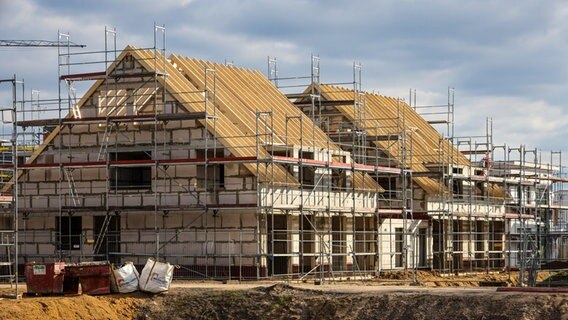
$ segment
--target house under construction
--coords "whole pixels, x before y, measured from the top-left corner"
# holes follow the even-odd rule
[[[493,145],[491,122],[480,137],[456,137],[453,132],[453,90],[448,91],[448,104],[423,107],[397,99],[361,90],[360,66],[354,65],[353,81],[343,84],[320,84],[318,57],[313,57],[311,76],[279,79],[275,60],[269,60],[269,78],[256,71],[171,54],[156,45],[152,48],[104,48],[101,72],[70,72],[85,66],[68,49],[59,52],[60,99],[52,102],[21,98],[16,95],[17,80],[13,79],[14,94],[13,117],[4,123],[14,128],[4,154],[2,193],[6,200],[2,236],[8,259],[14,249],[19,264],[29,261],[77,261],[100,260],[144,262],[150,256],[178,265],[177,275],[189,278],[235,278],[240,279],[371,276],[390,270],[423,268],[449,273],[510,269],[535,270],[550,261],[568,261],[568,205],[560,200],[564,183],[561,152],[554,152],[543,163],[541,151]],[[75,97],[74,84],[80,81],[95,81],[81,99]],[[307,79],[304,85],[285,86],[285,80]],[[444,135],[433,126],[445,126]],[[13,258],[4,268],[14,268]]]

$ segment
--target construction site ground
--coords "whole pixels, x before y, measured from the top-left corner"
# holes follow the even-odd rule
[[[345,279],[341,281],[326,280],[320,285],[313,279],[303,281],[240,282],[192,281],[174,280],[169,292],[155,295],[138,292],[130,294],[117,294],[98,296],[59,296],[25,297],[19,300],[5,298],[0,300],[0,319],[230,319],[453,319],[555,319],[568,320],[568,293],[554,292],[543,293],[525,292],[497,292],[496,287],[483,287],[479,285],[504,284],[514,287],[517,283],[517,275],[504,273],[463,276],[441,276],[428,272],[419,272],[416,276],[417,283],[413,284],[414,274],[401,272],[388,274],[376,279]],[[540,272],[537,279],[543,284],[552,274]],[[9,285],[2,285],[0,291],[5,294],[14,292]],[[21,292],[25,292],[25,285],[21,285]]]

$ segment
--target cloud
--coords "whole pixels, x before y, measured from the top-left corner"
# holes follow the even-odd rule
[[[184,40],[179,41],[176,47],[181,48],[195,48],[199,51],[191,53],[198,55],[207,55],[212,56],[211,52],[216,53],[217,57],[224,57],[234,61],[238,64],[245,63],[250,65],[266,60],[269,53],[276,55],[281,61],[294,64],[299,62],[302,58],[298,53],[298,47],[295,43],[286,41],[276,41],[269,39],[256,38],[250,35],[221,33],[210,29],[185,26],[174,30],[170,33],[175,37],[179,37]]]
[[[515,144],[535,145],[553,149],[566,149],[564,123],[568,122],[568,110],[564,103],[568,80],[568,70],[565,58],[568,47],[568,7],[560,0],[542,2],[527,0],[516,1],[514,6],[506,2],[468,0],[460,1],[432,0],[427,2],[411,0],[359,1],[317,1],[299,0],[283,1],[251,0],[187,1],[165,0],[160,1],[102,0],[94,2],[21,0],[0,2],[0,11],[5,33],[19,39],[55,39],[58,30],[70,32],[74,41],[88,44],[88,50],[101,50],[104,45],[104,25],[118,29],[118,48],[130,43],[140,47],[153,47],[153,23],[166,24],[168,49],[178,54],[222,62],[226,59],[238,65],[266,71],[266,56],[278,57],[280,76],[306,75],[310,73],[310,54],[320,54],[322,82],[351,82],[353,60],[363,64],[363,88],[396,97],[407,98],[409,88],[417,89],[418,105],[445,104],[447,87],[456,87],[456,131],[458,135],[484,133],[485,116],[494,118],[495,140]],[[56,92],[56,53],[50,49],[0,49],[0,69],[23,75],[30,87],[51,93]]]
[[[456,106],[456,118],[463,132],[472,135],[484,133],[485,129],[482,125],[482,117],[489,117],[493,119],[493,129],[496,144],[506,143],[512,146],[526,145],[536,147],[543,145],[551,147],[550,138],[559,134],[568,135],[565,125],[568,118],[564,109],[560,106],[553,105],[543,100],[529,100],[517,97],[471,96],[464,99],[462,105]]]

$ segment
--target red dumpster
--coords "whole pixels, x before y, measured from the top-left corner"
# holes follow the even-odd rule
[[[64,274],[65,262],[45,263],[41,263],[31,262],[26,264],[25,269],[25,275],[28,294],[62,294],[63,292]]]
[[[92,263],[82,263],[75,265],[68,265],[65,270],[66,285],[65,292],[68,293],[78,293],[78,284],[81,284],[82,293],[91,295],[106,294],[110,294],[110,264],[106,262],[104,263],[90,262]]]

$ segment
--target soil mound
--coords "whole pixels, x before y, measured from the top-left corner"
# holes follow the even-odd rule
[[[48,297],[28,297],[17,301],[10,299],[6,299],[0,300],[0,319],[39,319],[43,320],[50,319],[91,319],[96,320],[100,319],[121,320],[134,318],[146,298],[145,294],[134,294],[132,295],[125,295],[93,296],[84,295],[71,297],[67,296],[63,297],[58,296]]]
[[[156,297],[154,303],[145,305],[138,314],[138,319],[394,319],[441,319],[445,320],[462,319],[513,319],[518,320],[541,319],[552,319],[567,320],[568,308],[568,296],[562,295],[498,294],[493,293],[473,294],[399,293],[390,293],[382,294],[378,292],[344,293],[298,289],[280,283],[269,287],[246,290],[228,291],[197,290],[185,291],[175,290],[167,296]]]

